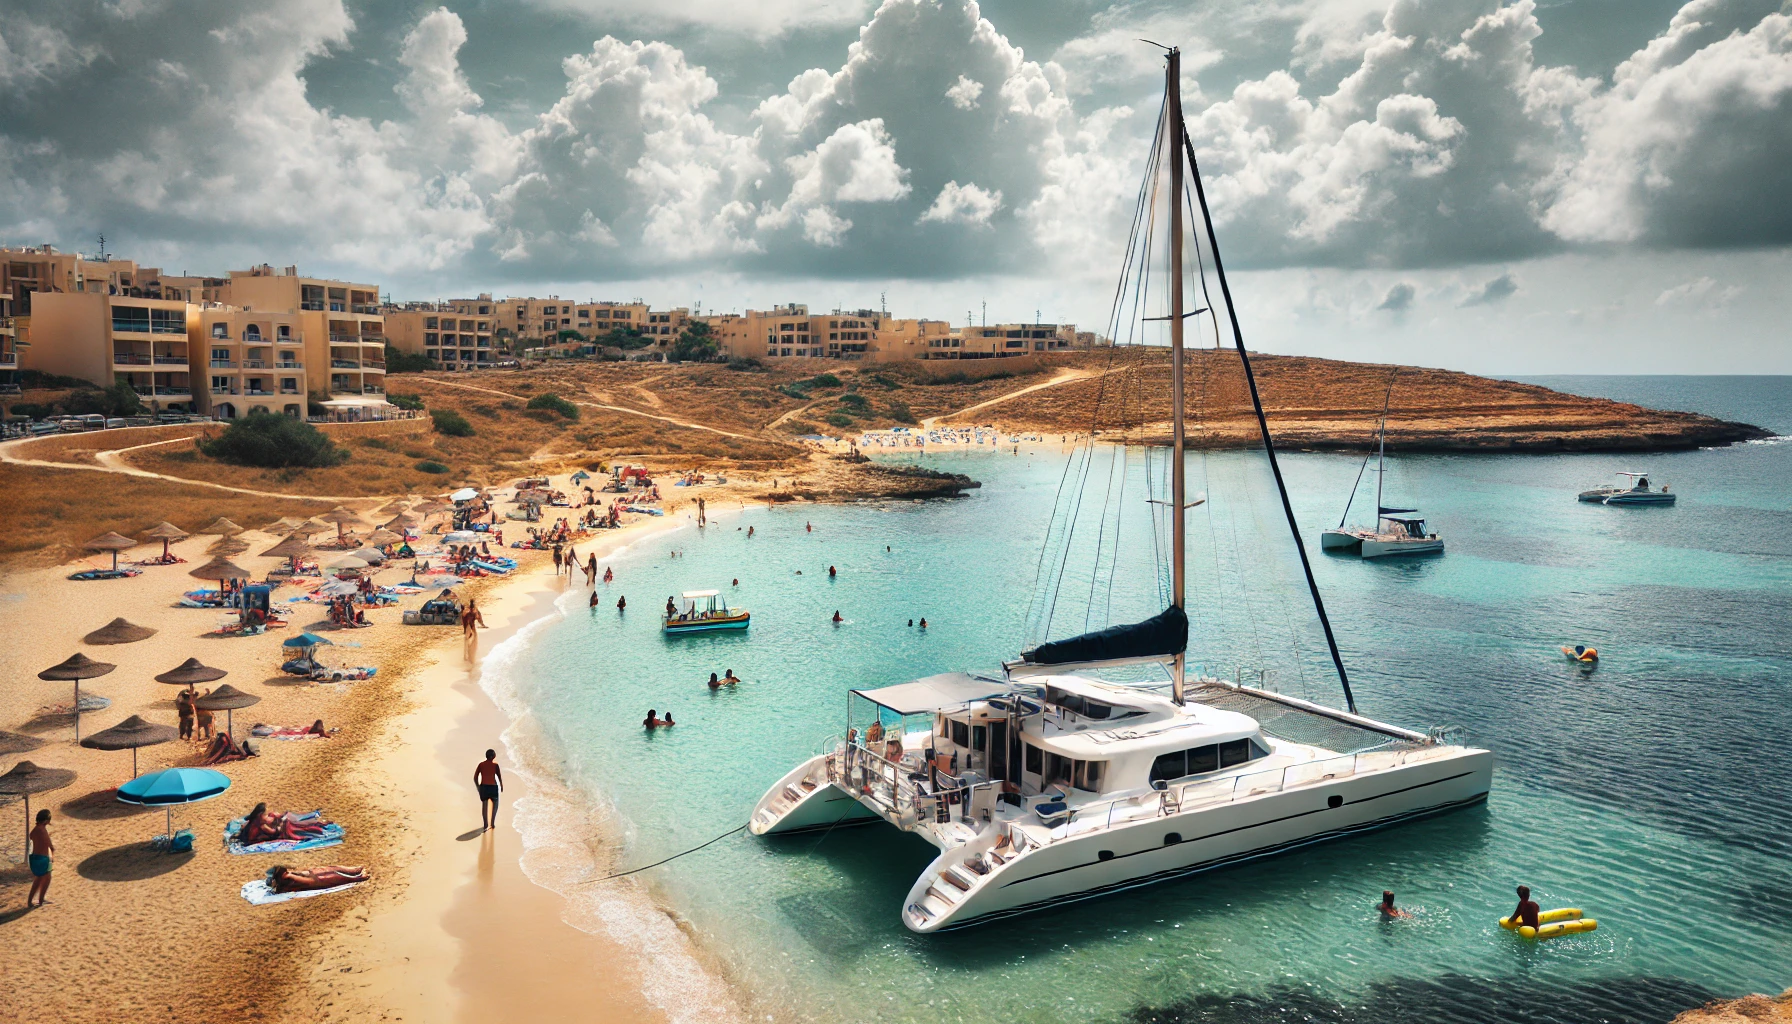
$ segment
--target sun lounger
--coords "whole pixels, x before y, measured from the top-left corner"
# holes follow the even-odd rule
[[[275,892],[264,879],[257,879],[250,882],[244,883],[240,891],[242,898],[254,905],[265,905],[286,902],[292,900],[339,892],[363,883],[356,882],[325,889],[282,893]]]
[[[341,826],[334,823],[327,823],[321,836],[304,840],[282,840],[266,841],[245,846],[236,840],[245,823],[245,818],[236,818],[227,824],[224,831],[224,841],[228,853],[240,855],[283,852],[317,849],[341,844],[344,840],[344,831]],[[310,821],[321,817],[321,811],[314,811],[305,814],[292,816],[294,821]]]

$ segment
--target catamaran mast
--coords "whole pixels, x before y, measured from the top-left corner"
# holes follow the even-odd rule
[[[1171,305],[1170,316],[1172,387],[1172,467],[1171,478],[1173,521],[1172,562],[1173,606],[1185,610],[1185,549],[1184,382],[1183,212],[1184,164],[1182,157],[1184,128],[1180,90],[1180,49],[1170,48],[1167,60],[1167,95],[1166,114],[1169,119],[1168,151],[1171,174],[1169,202],[1171,249]],[[1172,672],[1172,700],[1179,705],[1184,704],[1186,651],[1177,651]]]
[[[1383,482],[1385,478],[1385,437],[1386,417],[1385,412],[1380,433],[1377,461],[1378,467],[1376,513],[1375,529],[1380,530],[1380,518],[1383,507]]]

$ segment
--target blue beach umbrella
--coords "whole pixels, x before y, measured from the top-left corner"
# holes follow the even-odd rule
[[[174,833],[172,827],[172,807],[207,800],[221,795],[233,784],[229,777],[218,771],[202,768],[174,767],[139,776],[118,787],[117,798],[120,802],[142,806],[164,806],[167,812],[168,837],[171,843]]]
[[[581,470],[572,475],[571,480],[575,483],[581,483],[591,478],[584,470]]]
[[[304,648],[322,645],[333,645],[332,641],[312,633],[306,632],[285,640],[282,646],[286,648]]]

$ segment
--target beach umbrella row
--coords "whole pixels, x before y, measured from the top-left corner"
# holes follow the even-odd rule
[[[80,692],[80,681],[105,675],[116,669],[115,665],[96,661],[79,652],[64,661],[38,673],[39,678],[48,681],[74,681],[74,710],[76,739],[79,740]]]

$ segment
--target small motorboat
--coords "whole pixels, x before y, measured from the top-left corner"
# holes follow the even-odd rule
[[[1583,645],[1576,645],[1572,646],[1564,645],[1559,648],[1563,654],[1571,660],[1583,663],[1593,663],[1599,661],[1599,655],[1596,648]]]
[[[1669,491],[1665,484],[1658,489],[1652,489],[1648,476],[1643,473],[1622,472],[1617,475],[1626,479],[1626,485],[1597,487],[1579,493],[1578,500],[1582,502],[1610,505],[1674,505],[1677,496]]]
[[[729,608],[718,590],[687,591],[681,595],[682,607],[663,617],[663,632],[667,636],[720,630],[745,629],[750,625],[750,613],[743,609]]]

